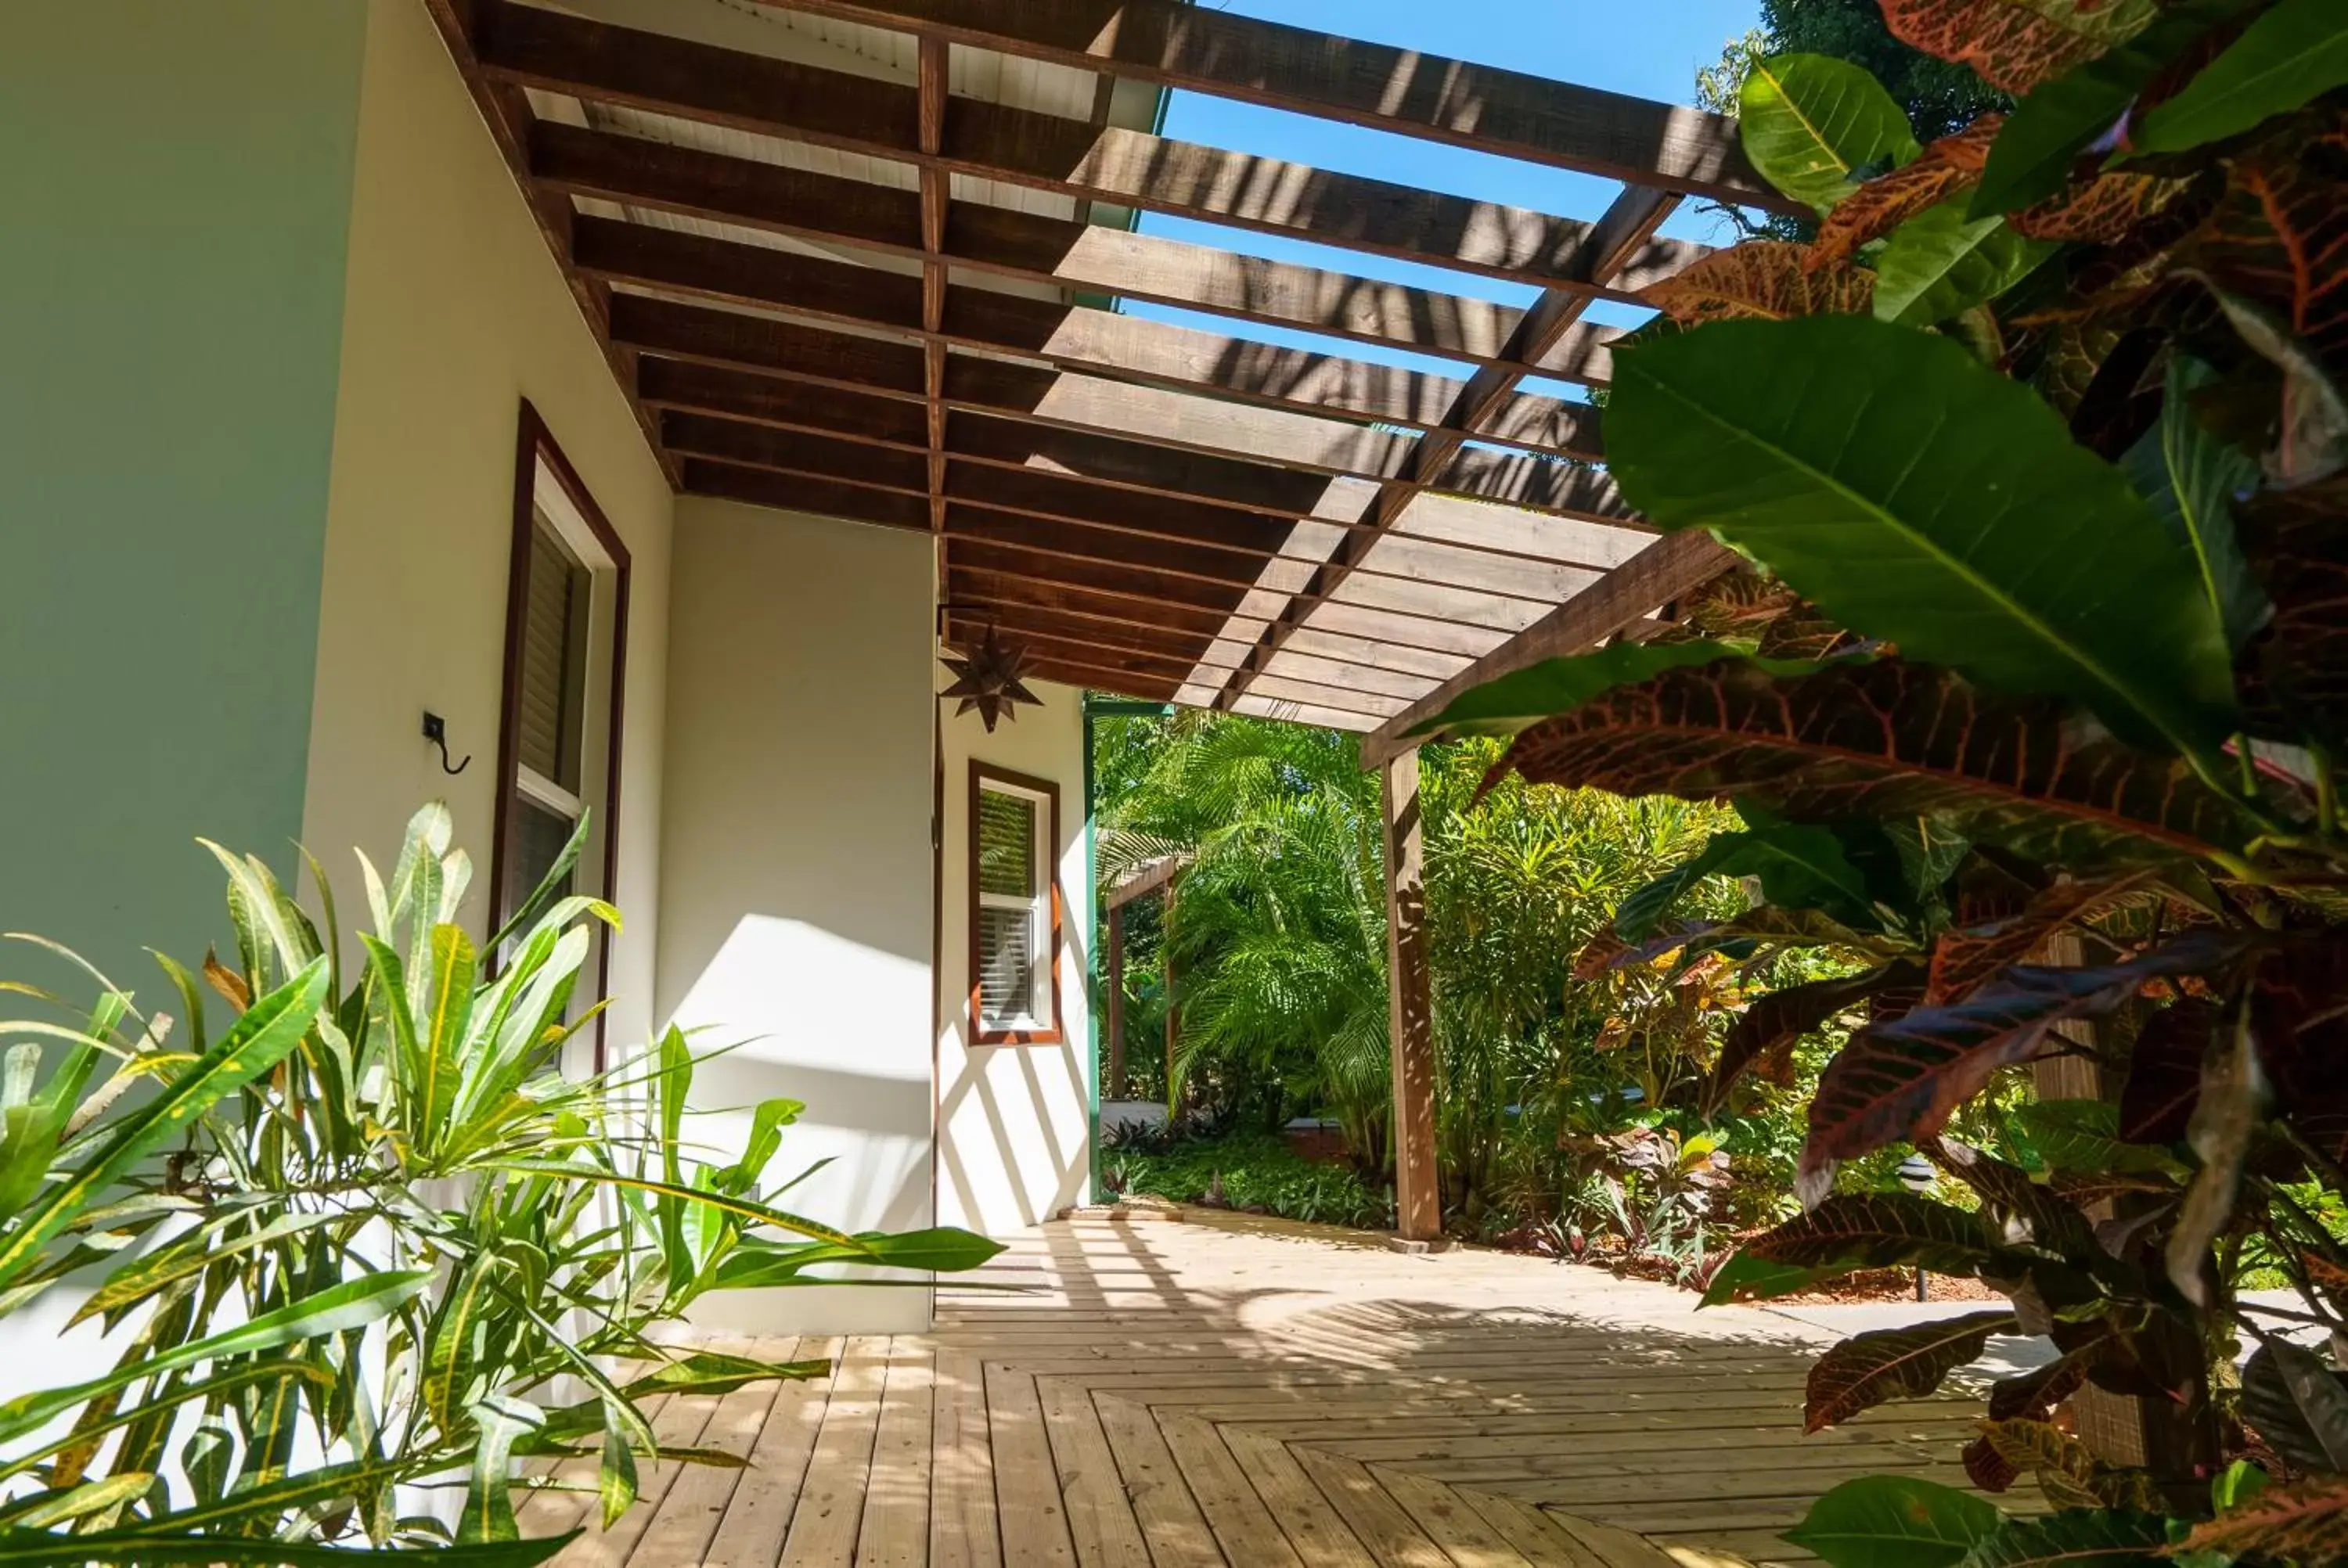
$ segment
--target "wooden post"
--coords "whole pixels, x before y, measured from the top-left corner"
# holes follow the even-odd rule
[[[1437,1169],[1434,1106],[1434,1053],[1430,976],[1427,958],[1418,757],[1415,747],[1391,757],[1383,771],[1394,1131],[1398,1235],[1406,1242],[1431,1242],[1442,1236]]]
[[[2188,1404],[2116,1393],[2088,1384],[2065,1401],[2077,1424],[2078,1438],[2098,1459],[2110,1465],[2150,1470],[2153,1479],[2181,1510],[2206,1495],[2209,1477],[2218,1463],[2218,1433],[2207,1390],[2197,1385]],[[2116,1100],[2124,1085],[2125,1072],[2085,1054],[2063,1054],[2040,1058],[2032,1066],[2033,1085],[2039,1099]],[[2065,932],[2050,942],[2041,960],[2069,968],[2086,961],[2079,936]],[[2126,1217],[2133,1209],[2125,1200],[2105,1199],[2086,1207],[2089,1220],[2100,1222]],[[2055,1024],[2054,1034],[2072,1044],[2092,1048],[2094,1026],[2081,1021]]]
[[[1107,1078],[1107,1098],[1115,1101],[1125,1100],[1128,1088],[1124,1030],[1125,942],[1122,905],[1114,905],[1107,910],[1107,1029],[1108,1039],[1108,1058]]]
[[[1179,1017],[1177,987],[1177,966],[1172,944],[1176,895],[1175,886],[1169,882],[1165,895],[1160,928],[1162,989],[1165,1005],[1166,1096],[1169,1122],[1179,1114],[1176,1072],[1176,1059],[1179,1038]]]

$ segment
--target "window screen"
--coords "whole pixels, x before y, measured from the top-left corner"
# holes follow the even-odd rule
[[[542,516],[532,528],[520,677],[520,701],[517,716],[520,764],[565,791],[577,792],[581,784],[581,722],[585,682],[588,573],[572,561]]]
[[[973,855],[975,981],[979,1029],[985,1034],[1035,1034],[1056,1028],[1051,971],[1053,936],[1049,868],[1047,799],[983,781],[974,795]]]

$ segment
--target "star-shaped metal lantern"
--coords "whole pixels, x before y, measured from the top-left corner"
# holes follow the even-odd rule
[[[1028,657],[1022,648],[1003,643],[995,629],[989,627],[977,645],[958,655],[948,653],[942,661],[957,679],[941,694],[943,699],[958,699],[957,714],[977,711],[988,733],[993,733],[999,720],[1014,717],[1013,710],[1019,703],[1040,705],[1040,700],[1022,683]]]

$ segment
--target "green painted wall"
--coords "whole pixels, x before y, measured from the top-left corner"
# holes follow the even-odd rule
[[[302,817],[366,0],[9,0],[0,6],[0,929],[33,929],[74,945],[152,1000],[161,983],[142,946],[194,958],[223,930],[218,871],[192,841],[199,833],[287,865]],[[43,972],[19,951],[0,953],[0,979]]]

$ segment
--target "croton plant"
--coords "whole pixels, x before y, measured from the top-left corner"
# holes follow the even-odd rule
[[[1858,971],[1763,996],[1736,1022],[1702,1096],[1721,1115],[1826,1020],[1859,1020],[1809,1104],[1798,1217],[1748,1243],[1712,1282],[1713,1298],[1769,1297],[1859,1268],[1906,1266],[1989,1281],[2010,1305],[1842,1343],[1815,1367],[1806,1412],[1812,1430],[1937,1387],[1999,1333],[2051,1340],[2044,1366],[1997,1384],[1964,1467],[1990,1492],[2036,1479],[2055,1512],[2012,1517],[1968,1491],[1888,1477],[1830,1493],[1795,1538],[1835,1563],[2348,1563],[2348,845],[2338,803],[2348,694],[2348,11],[2341,0],[1883,0],[1900,38],[1976,70],[2015,106],[1921,147],[1891,97],[1855,66],[1801,55],[1758,61],[1743,90],[1742,138],[1755,166],[1818,217],[1807,241],[1761,238],[1715,253],[1646,295],[1663,315],[1621,353],[1605,420],[1609,460],[1625,494],[1660,529],[1710,528],[1750,563],[1612,646],[1526,670],[1467,695],[1427,729],[1515,731],[1503,764],[1537,782],[1735,802],[1746,824],[1625,907],[1613,938],[1583,963],[1759,963],[1794,946],[1859,955]],[[2033,1071],[2042,1095],[1995,1152],[1946,1135],[1952,1114],[2011,1071]],[[1940,1163],[1945,1196],[1836,1191],[1838,1165],[1904,1143]],[[1759,907],[1722,923],[1679,917],[1682,895],[1711,873],[1757,879]],[[2142,1451],[2082,1442],[2077,1410],[2127,1399]]]

